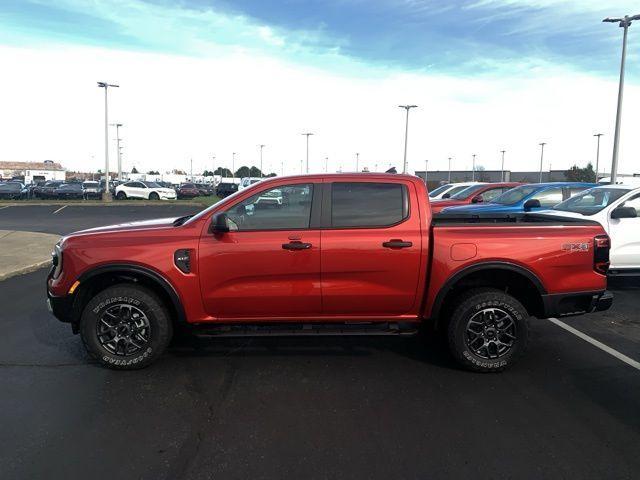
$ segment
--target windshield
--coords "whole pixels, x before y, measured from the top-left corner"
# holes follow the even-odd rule
[[[142,183],[149,188],[162,188],[155,182],[145,182],[147,181],[143,182]]]
[[[450,195],[446,198],[450,198],[459,193],[469,188],[469,185],[459,185],[461,186],[456,186],[452,188],[445,193],[445,195]]]
[[[630,189],[612,188],[604,188],[599,187],[587,190],[553,207],[554,210],[564,211],[577,213],[588,216],[596,214],[617,200],[630,191]]]
[[[446,184],[439,187],[438,187],[429,193],[429,197],[433,198],[434,197],[438,196],[441,193],[447,189],[451,187],[451,184]]]
[[[468,198],[474,194],[474,193],[479,191],[486,187],[484,185],[475,185],[466,188],[454,194],[449,197],[450,199],[459,200],[463,200]]]
[[[539,186],[523,186],[514,188],[495,198],[490,202],[505,205],[511,205],[520,202],[529,196],[540,188]]]

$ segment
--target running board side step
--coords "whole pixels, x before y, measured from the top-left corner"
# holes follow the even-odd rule
[[[311,323],[307,324],[289,323],[243,324],[205,325],[194,326],[192,333],[197,336],[216,337],[251,337],[274,336],[351,336],[355,335],[368,336],[393,335],[398,336],[410,336],[418,333],[418,324],[406,322],[392,323]]]

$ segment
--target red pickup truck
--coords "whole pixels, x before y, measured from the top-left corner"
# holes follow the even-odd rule
[[[421,325],[429,324],[445,331],[452,354],[463,366],[476,371],[499,371],[514,363],[525,352],[528,336],[528,318],[578,314],[609,308],[613,297],[605,290],[610,240],[597,222],[524,214],[485,218],[478,217],[432,216],[424,184],[414,176],[388,174],[337,174],[287,177],[264,180],[229,197],[194,216],[137,222],[82,231],[64,237],[56,246],[47,282],[48,302],[54,314],[78,332],[90,354],[106,366],[118,369],[140,368],[149,364],[164,352],[176,328],[188,327],[198,336],[281,335],[415,334]]]

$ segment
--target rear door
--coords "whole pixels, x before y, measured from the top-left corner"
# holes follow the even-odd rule
[[[345,316],[357,315],[390,317],[411,314],[417,307],[416,291],[418,287],[422,244],[420,214],[417,208],[415,191],[413,185],[391,180],[387,181],[369,181],[327,182],[324,187],[322,217],[322,257],[321,262],[323,314]]]
[[[611,250],[610,254],[611,264],[611,268],[620,269],[640,269],[640,194],[637,194],[618,206],[632,207],[636,209],[638,217],[634,218],[611,219],[609,211],[609,233],[611,240]]]

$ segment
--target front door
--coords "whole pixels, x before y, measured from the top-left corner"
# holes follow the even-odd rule
[[[421,265],[422,242],[420,213],[414,208],[417,204],[413,187],[397,182],[354,181],[350,182],[332,182],[325,184],[322,219],[322,268],[323,314],[345,316],[393,317],[403,315],[413,315],[417,310],[417,294]]]
[[[199,251],[199,268],[202,296],[207,314],[220,319],[249,319],[278,321],[298,317],[321,315],[320,261],[320,231],[311,219],[317,216],[319,221],[319,210],[313,215],[318,200],[314,203],[314,186],[318,194],[318,187],[311,183],[298,183],[264,190],[232,205],[226,211],[231,231],[223,234],[204,233],[201,237]]]
[[[637,210],[638,217],[634,218],[608,219],[609,225],[609,235],[611,239],[611,246],[610,257],[612,269],[640,269],[640,195],[636,195],[618,206],[633,207]]]

